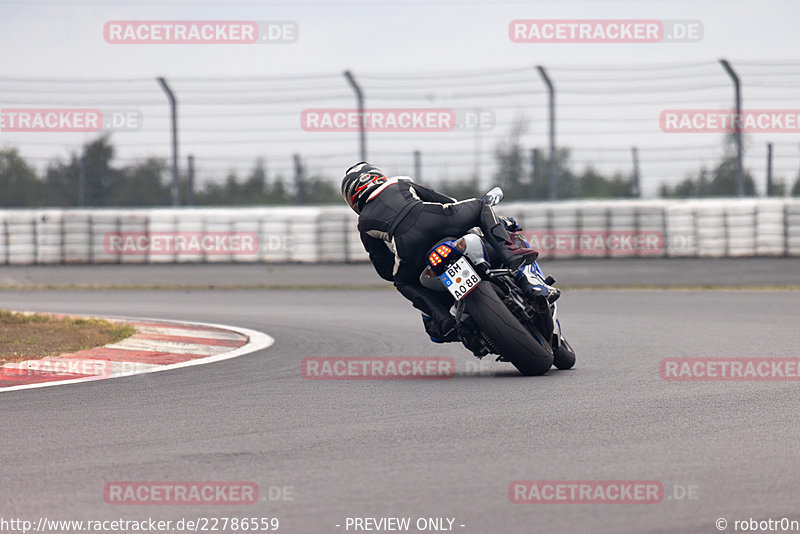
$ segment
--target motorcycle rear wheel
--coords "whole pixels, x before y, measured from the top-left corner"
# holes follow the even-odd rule
[[[478,285],[465,299],[465,308],[479,328],[499,352],[501,357],[510,362],[525,376],[535,376],[543,374],[552,367],[554,356],[552,348],[540,333],[539,340],[527,330],[505,305],[496,292],[491,282],[481,281]]]

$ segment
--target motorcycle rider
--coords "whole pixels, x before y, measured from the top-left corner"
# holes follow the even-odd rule
[[[358,226],[362,242],[376,271],[383,279],[393,282],[397,290],[422,312],[425,329],[434,342],[462,341],[476,356],[483,356],[486,352],[481,342],[470,332],[460,327],[449,312],[449,295],[423,288],[418,278],[426,265],[427,251],[444,238],[463,235],[471,228],[479,226],[488,242],[497,252],[505,265],[514,270],[533,262],[539,254],[535,250],[516,246],[504,223],[484,201],[476,199],[459,201],[414,182],[408,177],[387,177],[377,167],[362,161],[348,168],[343,179],[341,188],[343,199],[359,215]]]

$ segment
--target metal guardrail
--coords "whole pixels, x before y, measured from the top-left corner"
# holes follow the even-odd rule
[[[346,207],[259,207],[255,208],[50,209],[0,210],[0,264],[167,263],[228,262],[353,262],[367,260],[355,226],[356,216]],[[800,199],[706,199],[702,200],[654,200],[572,201],[545,203],[503,203],[498,210],[501,214],[515,217],[525,229],[530,242],[546,257],[565,258],[588,257],[693,257],[800,256]]]

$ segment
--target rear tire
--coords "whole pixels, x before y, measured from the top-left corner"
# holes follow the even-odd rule
[[[554,356],[550,345],[544,340],[544,347],[520,322],[505,305],[495,291],[493,285],[486,281],[481,281],[478,285],[465,299],[465,308],[480,329],[497,349],[502,357],[512,363],[524,376],[534,376],[543,374],[551,368]]]
[[[576,358],[575,352],[566,340],[562,338],[560,344],[554,351],[554,365],[559,369],[564,370],[572,368],[575,364]]]

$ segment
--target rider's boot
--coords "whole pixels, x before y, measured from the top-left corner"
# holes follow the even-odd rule
[[[421,313],[424,327],[429,336],[431,341],[435,343],[446,343],[460,340],[456,327],[455,320],[449,316],[443,320],[437,321],[427,314],[423,312]]]
[[[502,220],[500,220],[489,205],[485,204],[482,209],[481,214],[481,228],[485,237],[497,252],[504,264],[514,271],[518,270],[521,266],[532,264],[538,256],[538,252],[532,249],[521,247],[515,243]]]

